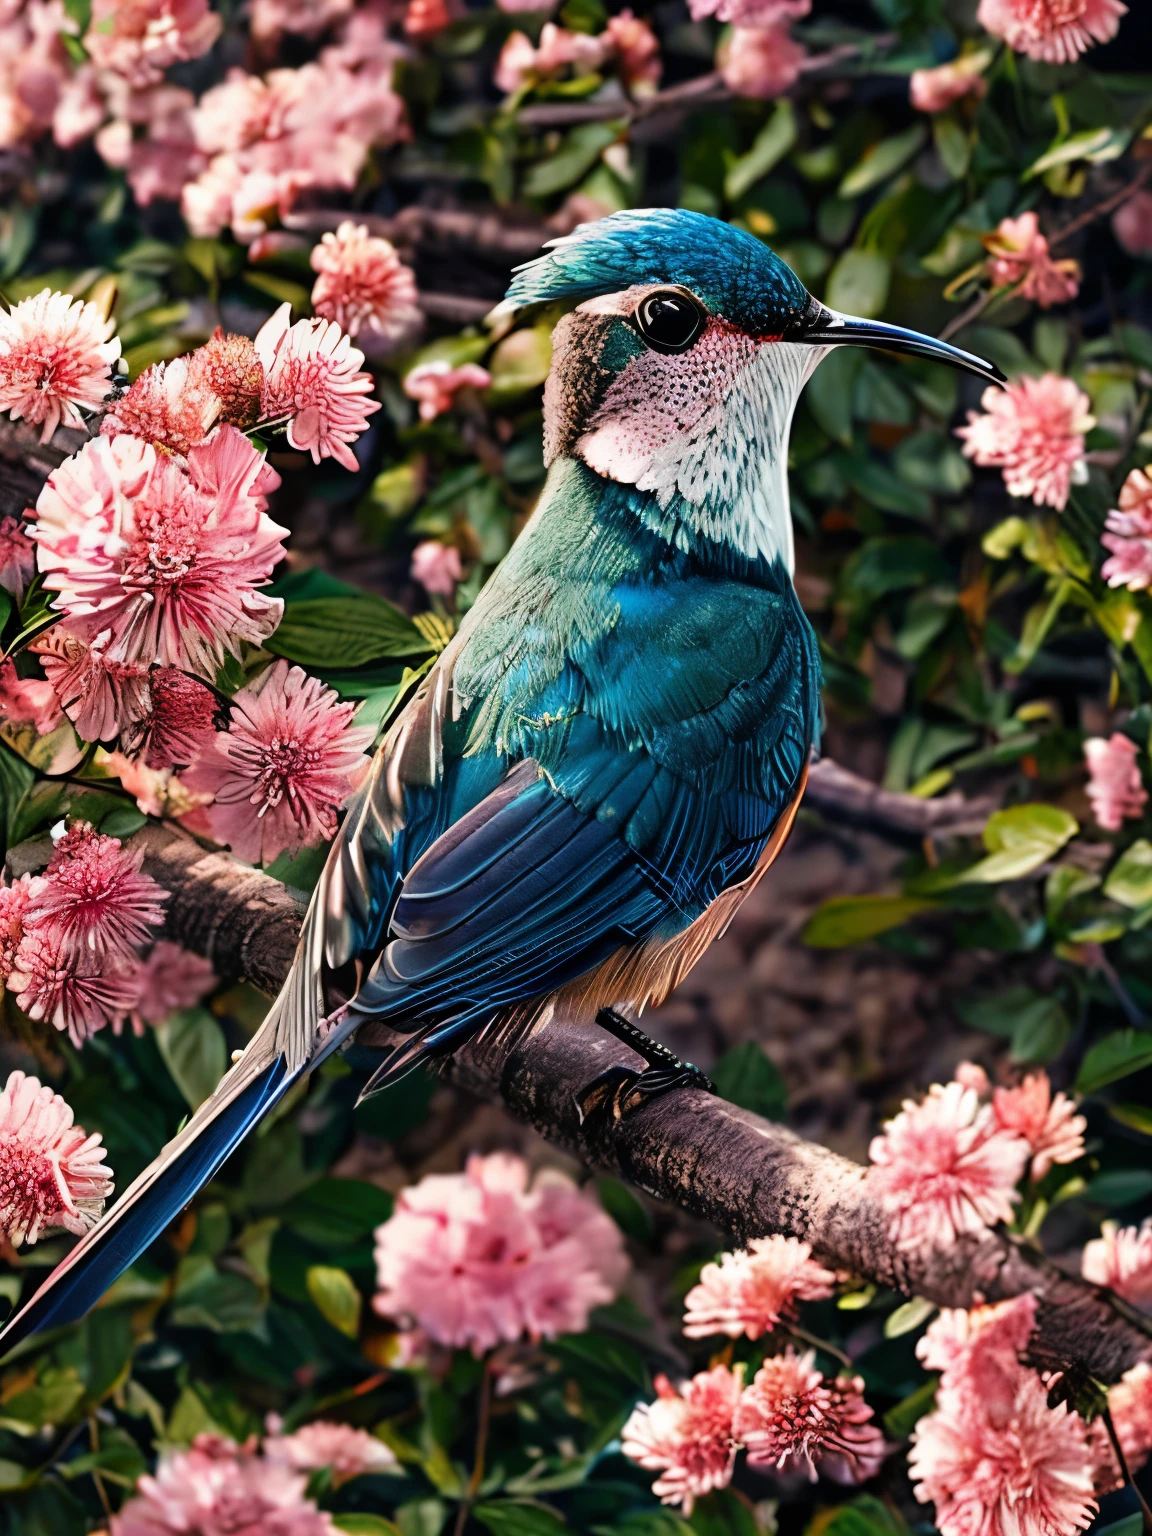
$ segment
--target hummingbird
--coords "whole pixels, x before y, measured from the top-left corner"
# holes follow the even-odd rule
[[[832,347],[864,346],[936,360],[1001,383],[996,366],[927,334],[837,313],[813,297],[786,263],[750,232],[689,210],[655,209],[618,212],[554,241],[517,271],[498,314],[542,304],[571,306],[556,326],[542,417],[546,484],[524,530],[387,734],[335,840],[303,925],[292,971],[261,1028],[206,1102],[2,1330],[0,1353],[38,1329],[78,1319],[163,1230],[290,1087],[374,1019],[398,1032],[399,1043],[365,1088],[370,1092],[494,1023],[542,1027],[559,1007],[623,1037],[648,1064],[640,1073],[615,1068],[587,1086],[580,1112],[624,1115],[681,1083],[707,1079],[641,1033],[633,1020],[681,981],[772,864],[797,813],[822,721],[818,640],[796,596],[787,467],[791,420],[803,386]],[[351,975],[348,1002],[330,1011],[330,985]]]

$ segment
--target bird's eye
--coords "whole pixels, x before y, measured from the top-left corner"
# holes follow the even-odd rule
[[[658,291],[645,297],[634,313],[634,324],[644,340],[656,350],[669,353],[683,352],[691,346],[702,331],[706,318],[699,304],[687,295],[676,291]]]

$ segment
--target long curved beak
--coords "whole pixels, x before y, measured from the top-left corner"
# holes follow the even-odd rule
[[[862,319],[842,314],[817,303],[804,326],[802,338],[807,344],[832,346],[847,345],[863,346],[923,357],[968,371],[989,383],[1004,384],[1006,377],[994,363],[938,339],[913,330],[879,321]]]

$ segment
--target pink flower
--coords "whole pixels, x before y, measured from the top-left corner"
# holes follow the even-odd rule
[[[734,1338],[744,1335],[753,1340],[772,1331],[782,1318],[794,1318],[796,1301],[822,1299],[832,1295],[836,1276],[811,1259],[811,1245],[791,1237],[771,1236],[751,1241],[747,1250],[723,1254],[720,1263],[705,1264],[698,1284],[686,1295],[683,1331],[687,1337],[702,1338],[719,1332]]]
[[[1010,1420],[1001,1425],[980,1412],[978,1400],[944,1385],[938,1393],[936,1410],[920,1420],[914,1431],[909,1464],[916,1496],[923,1503],[934,1503],[936,1525],[944,1536],[1065,1536],[1090,1524],[1096,1505],[1093,1497],[1094,1463],[1087,1425],[1063,1403],[1049,1409],[1046,1389],[1034,1372],[1019,1368]]]
[[[60,622],[32,642],[30,648],[38,656],[62,708],[85,742],[110,741],[145,709],[147,668],[139,664],[113,661],[106,654],[111,631],[105,631],[90,643]]]
[[[254,863],[270,863],[281,853],[316,845],[335,836],[338,813],[366,762],[363,752],[373,739],[372,729],[352,726],[355,704],[342,701],[318,680],[281,659],[233,698],[228,731],[219,732],[182,779],[188,789],[214,794],[215,802],[207,814],[215,836],[238,856]]]
[[[697,22],[713,15],[718,21],[731,24],[741,28],[766,30],[784,27],[791,21],[807,16],[811,9],[811,0],[689,0],[689,11],[693,20]]]
[[[983,77],[983,71],[990,61],[987,53],[975,53],[961,56],[945,64],[932,68],[914,70],[910,78],[910,100],[913,108],[926,113],[939,113],[966,96],[972,95],[979,99],[987,93],[987,84]]]
[[[268,1462],[287,1465],[299,1473],[331,1468],[334,1483],[338,1484],[363,1474],[385,1472],[395,1469],[398,1464],[395,1455],[385,1443],[368,1432],[343,1423],[317,1421],[304,1426],[290,1435],[274,1435],[264,1440],[264,1454]]]
[[[288,420],[287,439],[294,448],[310,451],[314,464],[329,456],[354,472],[359,466],[348,445],[366,429],[368,417],[380,408],[380,402],[365,399],[373,387],[372,375],[360,371],[364,358],[338,326],[320,318],[290,324],[290,306],[285,302],[261,328],[254,342],[265,372],[262,412],[265,421]]]
[[[1002,39],[1014,50],[1034,59],[1054,64],[1071,63],[1095,43],[1105,43],[1116,35],[1121,18],[1129,8],[1118,0],[981,0],[976,21],[994,36]]]
[[[104,414],[100,429],[103,436],[112,437],[125,433],[183,456],[205,440],[221,413],[222,403],[194,367],[192,358],[180,357],[170,361],[157,363],[144,370],[119,400]]]
[[[251,30],[254,38],[275,38],[285,32],[311,37],[316,36],[348,15],[355,0],[254,0],[251,16]]]
[[[734,1434],[747,1446],[749,1465],[774,1469],[785,1474],[804,1473],[814,1482],[821,1473],[843,1483],[861,1482],[877,1473],[887,1450],[881,1433],[872,1421],[872,1411],[863,1400],[863,1379],[844,1375],[827,1381],[814,1366],[815,1351],[800,1356],[789,1346],[782,1354],[768,1358],[743,1393],[735,1415]]]
[[[31,580],[35,570],[34,546],[28,537],[22,522],[6,514],[0,521],[0,587],[7,591],[18,606],[22,601],[24,592]]]
[[[215,730],[216,698],[210,690],[175,667],[153,668],[147,676],[147,689],[135,718],[123,728],[122,748],[130,756],[141,756],[149,768],[163,770],[191,764],[200,752],[209,750]]]
[[[120,343],[113,339],[114,322],[105,319],[95,305],[72,300],[72,296],[46,289],[0,314],[0,409],[33,425],[42,425],[41,442],[48,442],[59,425],[82,428],[80,408],[99,409],[109,391],[112,366],[120,357]]]
[[[238,151],[259,141],[267,130],[273,103],[272,93],[261,77],[235,67],[228,71],[224,81],[212,87],[201,96],[193,112],[193,130],[198,148],[210,155]]]
[[[311,294],[315,314],[336,324],[351,338],[363,334],[388,349],[410,338],[421,326],[423,318],[419,308],[414,273],[401,262],[393,246],[387,240],[369,235],[366,227],[345,220],[334,233],[326,233],[311,253],[310,264],[318,275]]]
[[[18,724],[32,724],[38,735],[48,735],[62,721],[61,704],[50,682],[18,676],[13,660],[7,658],[0,662],[0,723]]]
[[[1084,1132],[1088,1123],[1084,1117],[1076,1114],[1074,1102],[1060,1091],[1053,1095],[1048,1075],[1042,1071],[1027,1076],[1021,1086],[1013,1088],[997,1088],[994,1093],[993,1108],[996,1121],[1001,1129],[1028,1142],[1032,1152],[1031,1179],[1035,1182],[1043,1179],[1053,1165],[1071,1163],[1084,1155]]]
[[[18,1247],[25,1241],[33,1245],[45,1230],[62,1229],[80,1236],[95,1224],[102,1213],[106,1199],[112,1194],[111,1169],[102,1161],[105,1154],[100,1134],[87,1135],[82,1127],[74,1125],[73,1111],[62,1097],[22,1071],[12,1071],[0,1095],[0,1228],[11,1245]]]
[[[136,974],[139,995],[134,1014],[145,1023],[157,1025],[165,1021],[174,1011],[195,1007],[218,983],[210,962],[171,941],[160,939],[153,947],[147,958],[141,962]]]
[[[20,1008],[34,1021],[45,1021],[69,1037],[76,1048],[111,1021],[117,1027],[136,1004],[137,996],[132,968],[115,967],[86,956],[65,957],[55,942],[36,930],[26,932],[15,958],[8,985]]]
[[[137,949],[148,939],[151,927],[161,922],[167,893],[149,876],[142,872],[143,849],[129,853],[116,838],[98,833],[87,822],[74,822],[57,844],[44,879],[28,908],[24,927],[43,933],[63,958],[89,956],[100,963],[135,962]]]
[[[945,1309],[931,1323],[916,1348],[916,1354],[928,1370],[942,1371],[942,1387],[972,1402],[973,1408],[996,1425],[1006,1426],[1014,1415],[1017,1390],[1022,1372],[1019,1357],[1027,1347],[1035,1325],[1036,1299],[1027,1293],[1003,1303],[971,1309]]]
[[[407,0],[404,18],[404,31],[407,36],[419,40],[436,36],[447,28],[453,21],[455,8],[451,0]]]
[[[1013,1203],[1019,1198],[1015,1187],[1029,1158],[1028,1143],[998,1127],[991,1105],[981,1105],[975,1092],[955,1082],[944,1086],[934,1084],[923,1102],[905,1101],[902,1110],[871,1143],[867,1184],[891,1216],[890,1235],[901,1247],[953,1245],[959,1236],[1011,1219]]]
[[[994,233],[985,237],[984,243],[989,252],[988,271],[993,284],[998,287],[1020,285],[1019,297],[1037,302],[1044,309],[1076,298],[1081,274],[1079,264],[1073,260],[1053,261],[1049,253],[1048,239],[1040,232],[1037,214],[1029,210],[1016,218],[1004,218]]]
[[[973,1089],[979,1098],[985,1098],[991,1095],[992,1089],[988,1075],[984,1068],[978,1064],[968,1061],[962,1061],[957,1065],[952,1079],[963,1087]]]
[[[550,12],[554,6],[554,0],[497,0],[498,9],[507,14],[538,14],[542,12]]]
[[[210,339],[192,354],[193,375],[198,384],[210,391],[221,403],[221,419],[244,429],[254,426],[259,417],[264,384],[264,369],[252,340],[247,336],[228,333],[218,326]]]
[[[1115,1222],[1103,1222],[1101,1237],[1086,1244],[1082,1256],[1082,1273],[1084,1278],[1095,1284],[1108,1287],[1136,1306],[1152,1309],[1152,1218],[1139,1227],[1118,1228]]]
[[[186,1451],[167,1450],[160,1455],[155,1476],[141,1476],[136,1493],[111,1520],[111,1536],[267,1536],[336,1536],[330,1517],[305,1496],[306,1477],[285,1464],[257,1456],[254,1440],[240,1446],[220,1435],[200,1434]]]
[[[1152,1451],[1152,1363],[1141,1361],[1124,1374],[1108,1391],[1108,1405],[1116,1433],[1129,1471],[1135,1473],[1143,1466]],[[1109,1443],[1106,1448],[1108,1466],[1115,1468],[1114,1454]]]
[[[39,497],[32,531],[47,589],[59,593],[57,606],[90,635],[108,633],[105,654],[119,663],[153,662],[185,668],[212,679],[226,654],[238,654],[243,639],[259,645],[278,626],[283,604],[257,591],[279,559],[285,530],[265,516],[266,496],[280,481],[261,455],[236,428],[226,424],[189,453],[186,468],[129,435],[91,440],[51,475]]]
[[[1112,587],[1126,586],[1132,591],[1147,590],[1152,584],[1152,465],[1130,471],[1119,494],[1119,509],[1110,512],[1107,519],[1108,532],[1101,536],[1101,543],[1112,552],[1112,557],[1104,562],[1101,573]]]
[[[62,81],[52,120],[52,132],[55,143],[62,148],[73,148],[98,130],[105,119],[107,109],[96,70],[88,66],[81,66],[72,77]]]
[[[1140,190],[1124,202],[1112,216],[1112,229],[1117,241],[1129,255],[1138,258],[1152,256],[1152,191]]]
[[[453,546],[445,545],[435,540],[427,540],[418,545],[413,553],[410,571],[412,579],[420,583],[430,595],[451,597],[463,574],[460,552]]]
[[[799,77],[807,55],[805,48],[791,37],[785,24],[767,28],[753,28],[736,26],[717,51],[717,64],[725,85],[737,95],[757,99],[772,99],[789,90]]]
[[[1088,738],[1084,744],[1084,756],[1089,775],[1087,792],[1097,824],[1105,830],[1115,832],[1120,830],[1124,820],[1141,818],[1149,797],[1143,786],[1138,760],[1138,750],[1134,742],[1121,732],[1113,732],[1110,738]]]
[[[6,884],[0,872],[0,985],[6,985],[15,963],[15,958],[23,938],[25,917],[29,903],[41,884],[41,878],[26,873],[10,884]]]
[[[598,69],[605,60],[609,40],[563,29],[550,21],[542,29],[539,45],[535,48],[524,33],[517,31],[510,34],[503,47],[494,75],[496,87],[507,93],[515,93],[534,78],[552,78],[571,66],[576,74],[586,74]]]
[[[659,44],[655,34],[648,22],[634,16],[630,8],[609,17],[604,34],[616,58],[620,75],[626,87],[633,96],[640,97],[653,94],[657,88],[662,72]]]
[[[163,83],[125,96],[118,109],[125,114],[102,128],[96,139],[97,148],[108,163],[125,169],[134,198],[141,207],[158,200],[178,201],[185,185],[204,170],[205,158],[196,146],[193,130],[192,110],[196,101],[190,91]],[[133,125],[143,128],[142,136],[133,135]]]
[[[1024,376],[1003,388],[989,387],[981,397],[985,415],[968,412],[968,426],[956,429],[964,443],[963,454],[982,466],[1001,468],[1010,496],[1031,498],[1037,506],[1048,505],[1060,511],[1066,504],[1072,485],[1084,472],[1084,435],[1094,424],[1088,397],[1070,380],[1049,372],[1039,378]]]
[[[645,1468],[661,1472],[652,1490],[665,1504],[677,1505],[687,1514],[691,1514],[695,1499],[730,1483],[738,1446],[732,1423],[740,1399],[741,1373],[722,1365],[698,1374],[682,1385],[679,1394],[663,1375],[656,1379],[657,1400],[637,1406],[621,1431],[622,1452]]]
[[[206,0],[93,0],[91,22],[83,40],[87,51],[96,68],[112,71],[139,89],[157,83],[170,65],[202,56],[213,45],[222,28],[221,18],[210,10]]]
[[[528,1170],[522,1159],[498,1155],[470,1158],[463,1175],[429,1175],[400,1195],[393,1216],[376,1231],[377,1294],[372,1305],[379,1314],[421,1329],[435,1344],[470,1348],[478,1355],[504,1341],[546,1338],[587,1329],[590,1310],[613,1299],[627,1268],[618,1230],[594,1202],[556,1174],[528,1188]]]
[[[451,409],[458,394],[465,389],[483,390],[488,388],[492,378],[486,369],[472,362],[453,368],[447,361],[433,361],[416,366],[406,374],[403,381],[404,392],[411,398],[420,402],[419,414],[422,421],[429,422]]]

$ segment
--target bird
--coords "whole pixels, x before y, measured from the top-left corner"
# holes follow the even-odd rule
[[[751,232],[693,211],[660,208],[617,212],[555,240],[517,271],[493,317],[502,324],[532,305],[567,306],[556,327],[543,407],[544,487],[527,525],[386,735],[336,837],[304,921],[292,971],[260,1029],[205,1103],[0,1332],[0,1354],[40,1329],[78,1319],[151,1243],[286,1091],[374,1019],[397,1031],[400,1042],[367,1086],[373,1091],[495,1022],[545,1027],[551,1011],[576,1009],[636,1047],[647,1064],[639,1073],[618,1068],[587,1086],[580,1113],[625,1114],[683,1082],[707,1080],[641,1033],[634,1020],[680,983],[774,860],[794,820],[822,723],[819,643],[797,597],[786,463],[791,422],[803,385],[833,347],[866,346],[928,358],[1001,383],[997,367],[946,342],[887,323],[841,315],[813,297],[786,263]],[[331,978],[352,974],[351,996],[330,1012]]]

